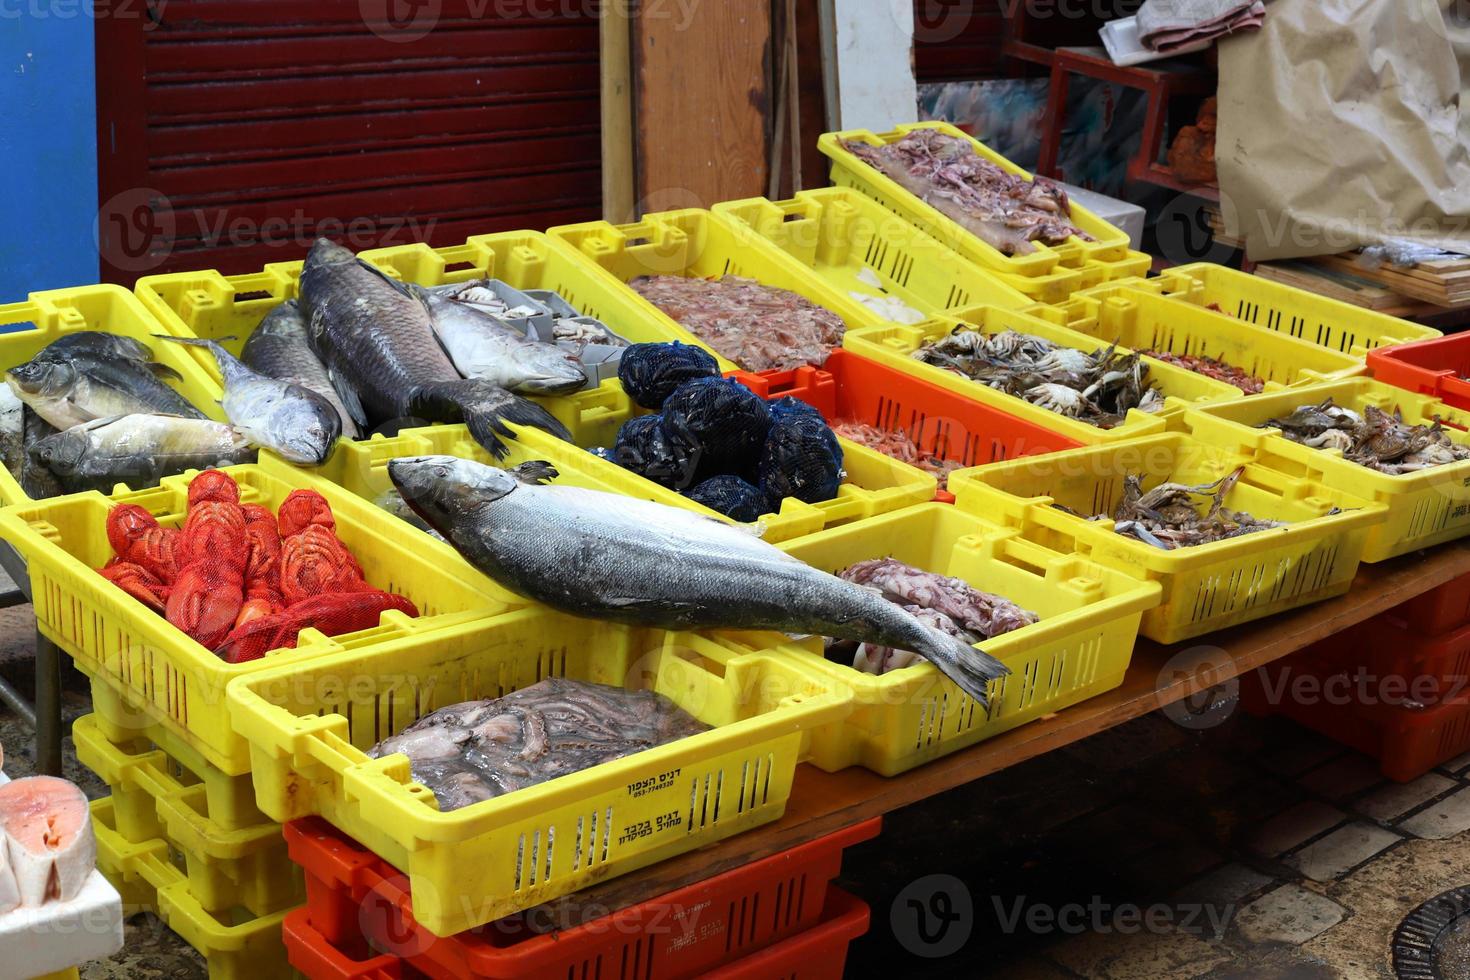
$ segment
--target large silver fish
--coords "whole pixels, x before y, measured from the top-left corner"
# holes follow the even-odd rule
[[[174,416],[136,414],[86,422],[40,440],[30,450],[36,461],[62,479],[113,480],[144,480],[151,481],[192,468],[197,469],[254,461],[255,448],[230,425],[205,419],[191,419]]]
[[[479,569],[512,591],[571,614],[670,629],[744,629],[820,635],[913,651],[929,660],[972,697],[985,702],[988,682],[1009,673],[1003,664],[973,646],[926,625],[873,590],[849,583],[800,561],[742,530],[688,511],[578,487],[534,485],[556,473],[546,462],[530,462],[508,471],[445,455],[392,459],[388,474],[407,502]]]
[[[156,413],[202,419],[206,416],[159,376],[173,374],[172,370],[147,360],[148,349],[138,341],[92,332],[61,337],[25,364],[10,369],[5,376],[13,393],[53,426],[63,429],[99,418],[119,415]]]
[[[474,306],[434,292],[424,291],[434,331],[455,366],[464,377],[482,379],[519,394],[565,395],[585,387],[587,379],[577,359],[559,347],[530,339],[521,332]]]
[[[6,384],[0,387],[0,459],[13,478],[19,481],[24,457],[23,441],[24,433],[24,405]]]
[[[344,402],[362,427],[411,416],[445,422],[464,420],[475,440],[500,457],[507,452],[501,438],[515,438],[506,422],[535,426],[570,442],[567,429],[540,406],[488,382],[462,378],[437,341],[423,297],[327,239],[318,239],[308,256],[300,280],[302,304],[307,313],[312,344],[328,366]]]
[[[296,300],[289,300],[276,306],[265,316],[246,341],[240,358],[248,367],[268,377],[295,384],[312,391],[326,399],[339,414],[343,436],[354,439],[360,435],[357,425],[334,387],[327,368],[311,348],[306,320]]]
[[[251,369],[213,340],[165,337],[161,339],[208,349],[215,358],[224,381],[222,406],[234,428],[257,446],[271,450],[289,462],[313,466],[321,465],[331,453],[342,431],[337,409],[319,394],[297,384],[268,377]]]

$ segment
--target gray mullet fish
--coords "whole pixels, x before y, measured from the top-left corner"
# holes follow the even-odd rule
[[[1002,663],[969,644],[926,625],[873,590],[849,583],[792,557],[743,530],[681,509],[582,488],[535,485],[557,475],[547,462],[529,462],[509,471],[447,456],[403,457],[389,462],[389,475],[407,503],[476,567],[512,591],[573,615],[669,629],[769,630],[834,637],[910,651],[923,655],[976,701],[986,704],[988,682],[1010,673]]]
[[[299,385],[269,377],[250,368],[215,341],[207,339],[160,337],[173,342],[205,348],[214,356],[225,383],[221,404],[232,425],[256,446],[272,450],[287,461],[301,465],[319,466],[326,461],[342,431],[341,422],[334,406],[320,395]]]
[[[355,440],[359,435],[358,427],[336,390],[326,367],[311,348],[307,323],[296,300],[288,300],[274,307],[251,333],[243,347],[241,359],[248,367],[268,377],[298,385],[323,397],[339,415],[343,436]]]
[[[63,429],[100,418],[131,414],[162,414],[202,419],[206,416],[161,378],[179,376],[170,368],[152,362],[150,350],[139,341],[87,331],[59,338],[26,363],[5,372],[12,391],[51,425]]]
[[[410,416],[445,422],[464,420],[475,440],[501,458],[507,453],[501,438],[515,438],[507,423],[531,425],[571,442],[569,431],[540,406],[488,382],[462,378],[435,336],[429,311],[423,297],[329,240],[318,239],[307,258],[300,279],[302,305],[307,313],[312,345],[329,368],[342,400],[360,427]]]

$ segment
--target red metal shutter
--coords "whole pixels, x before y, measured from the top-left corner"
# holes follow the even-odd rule
[[[319,230],[357,249],[422,240],[438,245],[461,242],[470,234],[597,218],[600,209],[599,38],[596,0],[156,0],[126,0],[97,22],[99,231],[104,279],[124,283],[151,272],[209,268],[238,273],[301,256]]]

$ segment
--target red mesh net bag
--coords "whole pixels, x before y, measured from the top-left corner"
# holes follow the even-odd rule
[[[259,659],[272,650],[295,647],[300,630],[314,628],[329,637],[376,627],[382,612],[396,610],[416,618],[418,611],[414,604],[402,596],[374,590],[365,592],[324,594],[297,602],[282,612],[251,621],[233,631],[215,652],[229,663],[241,663]]]

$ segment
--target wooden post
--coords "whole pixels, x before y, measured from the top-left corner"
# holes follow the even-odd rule
[[[740,0],[736,2],[646,6],[634,21],[635,125],[639,207],[642,212],[697,206],[765,194],[768,174],[767,114],[772,111],[771,0]]]
[[[636,219],[633,132],[633,97],[631,81],[631,25],[628,18],[628,5],[614,2],[603,4],[600,25],[602,177],[603,217],[612,223],[625,223]]]

